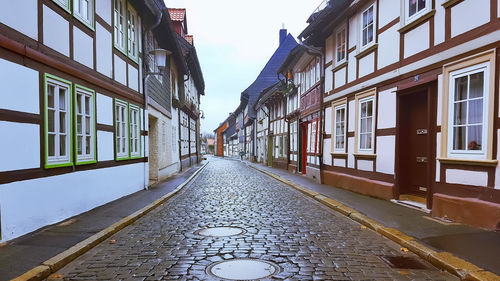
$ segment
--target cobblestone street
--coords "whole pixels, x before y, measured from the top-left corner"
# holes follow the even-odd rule
[[[206,268],[215,262],[240,258],[260,259],[276,263],[281,268],[271,279],[310,280],[455,280],[455,277],[439,270],[409,252],[400,252],[400,246],[372,231],[335,212],[287,186],[237,161],[212,158],[204,170],[175,197],[63,268],[51,278],[62,277],[68,280],[221,280],[206,273]],[[246,229],[245,233],[227,237],[207,237],[198,235],[197,230],[216,226],[234,226]],[[425,269],[392,268],[380,258],[382,256],[405,256],[414,258],[425,265]]]

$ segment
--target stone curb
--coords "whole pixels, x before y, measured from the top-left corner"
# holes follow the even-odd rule
[[[440,269],[445,270],[457,276],[463,280],[492,281],[500,281],[500,276],[488,271],[482,269],[471,263],[457,257],[447,252],[437,252],[420,243],[413,237],[407,235],[394,228],[386,227],[376,221],[369,218],[357,211],[339,202],[279,176],[271,172],[261,169],[253,164],[246,164],[250,167],[292,187],[334,210],[371,229],[404,247],[435,266]]]
[[[179,192],[183,188],[203,170],[209,163],[208,161],[195,172],[185,181],[172,191],[164,195],[148,205],[126,217],[84,240],[78,243],[70,248],[47,260],[40,265],[11,280],[12,281],[38,281],[43,280],[78,257],[83,254],[122,229],[138,220],[140,218],[159,206]]]

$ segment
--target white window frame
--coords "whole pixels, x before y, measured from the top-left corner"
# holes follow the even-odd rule
[[[76,164],[88,164],[96,162],[96,144],[95,109],[95,92],[92,90],[79,85],[75,85],[74,98],[75,103],[74,110],[75,125],[74,140],[74,149],[76,157]],[[90,152],[86,154],[85,149],[87,143],[87,137],[90,137]],[[82,153],[79,153],[78,148],[78,140],[80,136],[82,139],[81,145],[82,149]],[[85,104],[85,98],[89,98],[89,104],[88,113]],[[81,115],[81,133],[79,133],[78,118]],[[87,125],[84,118],[89,118],[88,131],[89,135],[86,134],[87,129]],[[79,111],[79,100],[80,98],[81,111]]]
[[[139,158],[141,155],[141,124],[140,111],[140,107],[129,103],[129,144],[130,158]],[[133,147],[135,142],[137,145],[137,150]]]
[[[346,62],[347,60],[347,32],[346,23],[339,28],[337,30],[335,33],[335,64],[338,65],[339,65]],[[338,45],[338,37],[343,31],[344,33],[344,58],[343,58],[339,60],[338,53],[339,46]]]
[[[128,57],[137,62],[139,55],[138,56],[139,48],[139,27],[138,29],[139,24],[139,20],[137,12],[133,8],[130,4],[127,5],[126,20],[126,39],[127,53]],[[130,45],[135,45],[135,48]],[[133,36],[130,35],[133,33]]]
[[[377,26],[376,17],[376,2],[374,2],[365,9],[360,13],[360,51],[362,51],[370,47],[376,43],[376,24]],[[372,25],[373,37],[372,41],[368,42],[364,45],[363,44],[363,29],[364,31],[363,24],[363,14],[369,10],[371,8],[373,8],[373,18]]]
[[[71,98],[72,84],[71,82],[65,80],[49,74],[44,74],[45,100],[44,113],[45,118],[44,123],[45,128],[44,132],[45,136],[45,168],[53,168],[73,165],[72,158],[71,142],[72,132],[72,118],[71,114],[72,102]],[[48,100],[48,89],[49,85],[54,87],[53,107],[49,107]],[[53,132],[49,132],[49,110],[54,110],[54,121]],[[65,89],[65,100],[64,111],[60,107],[60,101],[59,97],[60,89]],[[49,155],[49,135],[54,135],[54,156]],[[60,131],[60,113],[65,113],[65,132]],[[60,150],[60,140],[61,136],[65,136],[65,155],[61,155]]]
[[[126,102],[115,98],[115,116],[114,120],[115,124],[115,150],[116,160],[124,160],[130,158],[129,135],[129,116],[128,112],[129,104]],[[121,110],[123,110],[123,114],[121,114]],[[117,145],[120,141],[121,145]],[[125,152],[121,148],[125,148]],[[122,118],[125,117],[125,120]],[[120,148],[120,152],[118,149]],[[125,143],[122,142],[125,141]]]
[[[422,10],[418,11],[413,15],[410,16],[409,13],[410,6],[409,3],[410,0],[402,0],[403,2],[402,4],[404,8],[404,20],[405,18],[404,24],[408,24],[419,18],[431,10],[432,1],[430,0],[425,0],[425,6]],[[417,4],[418,2],[418,0],[417,0]]]
[[[449,84],[448,117],[448,143],[447,147],[448,151],[448,156],[451,158],[478,159],[487,159],[488,135],[488,125],[489,93],[490,89],[489,80],[490,74],[489,63],[486,62],[450,72]],[[483,100],[482,143],[481,150],[457,150],[453,148],[454,138],[454,119],[455,109],[454,105],[455,101],[455,80],[462,77],[467,77],[473,74],[481,73],[483,72],[484,81],[483,82]],[[468,116],[468,106],[466,116]],[[470,87],[470,83],[468,83],[468,87]],[[464,126],[467,127],[468,123]],[[466,137],[467,135],[467,129],[466,131]]]
[[[126,54],[127,46],[127,2],[124,0],[113,0],[113,15],[114,19],[113,34],[113,44],[115,48]],[[122,24],[120,26],[120,19],[122,20]]]
[[[93,30],[94,28],[94,0],[72,0],[73,2],[73,15],[80,21],[87,26]],[[84,8],[83,5],[84,1],[88,3],[87,8],[87,10],[89,18],[87,20],[80,12],[79,14],[78,10],[82,10]]]
[[[346,102],[341,104],[335,105],[334,104],[332,113],[333,115],[333,119],[332,136],[333,150],[331,150],[335,153],[344,153],[346,152],[346,148],[347,122],[346,117],[347,119],[347,106]],[[343,147],[337,147],[337,137],[338,137],[336,128],[338,123],[343,123]],[[343,117],[343,121],[341,121],[337,120],[337,111],[339,111],[340,110],[344,110]]]

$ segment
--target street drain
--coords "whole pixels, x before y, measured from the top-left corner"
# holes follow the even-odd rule
[[[230,280],[253,280],[265,278],[269,277],[276,274],[280,271],[280,267],[272,262],[262,260],[250,259],[235,259],[231,260],[217,262],[207,267],[207,273],[213,277],[222,278]]]
[[[419,261],[414,258],[410,257],[398,256],[380,256],[380,258],[392,268],[405,269],[427,269],[427,267]]]
[[[247,231],[242,228],[236,227],[210,227],[212,228],[207,228],[196,231],[195,234],[198,235],[204,236],[219,237],[232,236],[242,234],[246,232]]]

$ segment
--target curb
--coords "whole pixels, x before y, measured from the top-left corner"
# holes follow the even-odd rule
[[[122,229],[136,221],[175,195],[200,173],[208,164],[210,162],[207,161],[185,181],[172,191],[166,194],[139,210],[111,225],[97,233],[78,243],[70,248],[47,260],[40,265],[11,280],[12,281],[39,281],[43,280],[78,257],[83,254]]]
[[[246,165],[277,180],[288,185],[297,190],[332,209],[367,227],[404,247],[435,266],[440,269],[445,270],[457,276],[463,280],[491,281],[500,280],[500,276],[488,271],[482,269],[471,263],[457,257],[448,252],[438,252],[433,250],[418,242],[416,238],[407,235],[396,229],[383,226],[378,222],[369,218],[361,213],[339,202],[293,182],[271,172],[262,169],[253,164]]]

